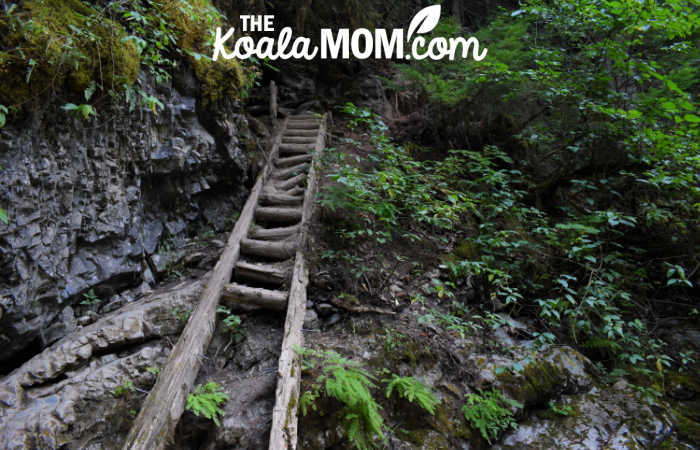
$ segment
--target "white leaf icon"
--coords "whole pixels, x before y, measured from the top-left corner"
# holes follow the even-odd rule
[[[410,41],[412,36],[416,31],[419,34],[427,33],[433,30],[438,23],[441,12],[441,5],[437,4],[425,8],[419,11],[412,19],[408,29],[407,41]]]

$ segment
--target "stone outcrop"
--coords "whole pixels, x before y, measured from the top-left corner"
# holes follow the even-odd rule
[[[9,370],[72,330],[75,324],[76,306],[91,288],[99,298],[106,298],[126,287],[152,281],[163,268],[163,261],[182,238],[210,231],[230,230],[233,217],[247,196],[246,184],[250,178],[248,148],[255,147],[244,116],[239,114],[233,104],[218,111],[200,112],[193,89],[165,90],[159,87],[158,97],[165,107],[156,114],[142,105],[132,112],[122,99],[113,106],[97,107],[98,117],[87,121],[62,111],[58,105],[36,106],[32,117],[8,125],[0,131],[0,207],[7,209],[10,225],[0,224],[0,364]],[[141,86],[150,85],[142,75]]]

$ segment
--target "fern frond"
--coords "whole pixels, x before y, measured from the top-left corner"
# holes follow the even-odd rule
[[[403,377],[393,374],[391,379],[385,379],[384,382],[390,382],[387,386],[386,396],[388,399],[395,388],[400,397],[406,399],[410,402],[416,401],[420,407],[432,415],[435,413],[435,407],[441,402],[430,389],[414,377]]]

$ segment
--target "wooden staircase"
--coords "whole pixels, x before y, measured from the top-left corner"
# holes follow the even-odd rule
[[[284,335],[277,373],[278,377],[269,448],[275,450],[297,448],[297,410],[301,372],[300,359],[294,348],[303,345],[302,327],[305,313],[308,276],[304,254],[318,180],[315,164],[325,145],[327,115],[301,114],[283,119],[278,126],[266,166],[258,178],[203,293],[156,383],[146,399],[122,448],[147,450],[164,448],[183,412],[187,396],[192,388],[203,356],[210,342],[215,326],[216,308],[221,298],[226,302],[250,305],[286,312]]]

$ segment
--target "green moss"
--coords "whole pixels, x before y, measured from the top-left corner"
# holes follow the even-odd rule
[[[684,389],[686,389],[692,392],[696,395],[700,394],[700,378],[697,372],[692,375],[685,373],[673,373],[666,376],[665,384],[668,386],[678,385],[682,385]]]
[[[682,439],[687,441],[696,443],[700,441],[700,423],[694,421],[678,413],[676,415],[676,422],[675,424],[678,436]]]
[[[463,259],[472,260],[477,260],[479,256],[479,251],[478,246],[469,240],[463,240],[455,247],[454,253],[459,257]]]
[[[400,438],[415,445],[418,448],[427,450],[450,449],[449,443],[445,436],[437,433],[433,430],[427,429],[419,429],[415,430],[400,430],[398,434]]]
[[[42,94],[60,90],[65,86],[79,94],[94,81],[107,89],[119,89],[134,82],[139,72],[141,56],[133,40],[124,40],[127,34],[121,24],[109,19],[102,12],[83,0],[27,0],[9,16],[0,12],[0,104],[18,106]],[[221,16],[209,0],[163,0],[154,7],[160,8],[175,28],[177,50],[188,58],[201,85],[201,98],[205,104],[217,102],[228,96],[242,98],[255,73],[237,61],[220,59],[217,63],[199,55],[211,55],[210,36],[217,26],[225,27]],[[34,63],[28,83],[26,81],[30,60]]]
[[[126,35],[120,24],[101,16],[96,9],[80,0],[30,0],[22,3],[22,10],[12,12],[14,20],[6,16],[0,18],[0,72],[0,102],[9,105],[19,105],[36,96],[53,89],[60,89],[66,82],[73,91],[82,91],[94,80],[108,87],[120,88],[123,83],[131,83],[137,78],[140,62],[140,56],[137,48],[131,41],[121,42]],[[28,81],[26,81],[30,60],[36,61]]]
[[[164,0],[163,5],[165,13],[172,19],[178,34],[178,47],[188,53],[196,76],[201,85],[201,98],[205,104],[218,102],[227,96],[239,98],[245,95],[246,84],[253,74],[250,68],[245,68],[235,59],[228,60],[221,58],[216,61],[193,57],[192,52],[208,55],[212,53],[207,39],[217,26],[225,27],[220,14],[209,0]]]
[[[517,374],[510,372],[503,372],[497,375],[497,379],[503,384],[504,388],[510,393],[513,398],[526,405],[540,405],[546,403],[553,395],[557,394],[565,380],[563,373],[559,368],[545,361],[535,361],[525,366],[524,370],[521,374]]]

